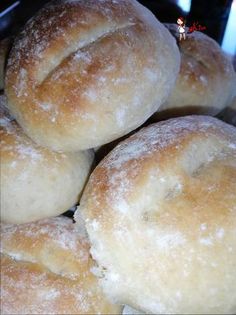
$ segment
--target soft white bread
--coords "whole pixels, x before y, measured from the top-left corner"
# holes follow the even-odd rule
[[[180,58],[178,49],[174,39],[169,32],[154,16],[150,11],[134,0],[79,0],[71,1],[62,0],[51,2],[26,24],[24,29],[13,45],[7,66],[6,81],[6,91],[10,108],[19,123],[30,137],[41,145],[50,147],[54,150],[73,151],[91,148],[107,143],[126,134],[140,125],[157,110],[160,105],[165,101],[173,86],[179,70]]]
[[[11,39],[10,38],[6,38],[0,41],[0,89],[1,91],[4,87],[5,71],[6,60],[10,45],[11,41]]]
[[[121,314],[120,306],[112,305],[104,296],[99,286],[96,277],[89,271],[95,265],[89,254],[89,243],[86,237],[82,233],[78,233],[71,219],[62,216],[59,217],[41,220],[34,223],[30,223],[19,225],[1,224],[1,314]]]
[[[0,167],[1,171],[0,185],[1,193],[1,221],[9,223],[21,223],[28,222],[57,215],[63,213],[78,202],[80,195],[89,174],[93,158],[93,152],[89,151],[70,153],[53,152],[46,148],[40,147],[24,134],[22,130],[19,126],[0,104],[0,128],[1,142],[0,146],[1,154],[1,163]]]
[[[120,144],[98,165],[90,177],[75,216],[81,214],[86,223],[86,227],[91,241],[91,253],[101,269],[101,282],[106,293],[120,302],[151,314],[235,314],[236,310],[236,156],[236,128],[214,118],[206,116],[187,116],[158,123],[143,129]]]
[[[155,116],[159,120],[163,118],[191,114],[199,114],[216,115],[228,105],[231,101],[236,84],[236,75],[232,63],[215,40],[200,32],[194,32],[191,34],[187,34],[186,40],[178,41],[178,35],[176,31],[177,27],[173,24],[165,24],[176,39],[180,50],[181,60],[180,72],[177,78],[175,86],[167,100],[159,109]]]

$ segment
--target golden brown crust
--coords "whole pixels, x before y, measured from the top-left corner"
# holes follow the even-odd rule
[[[79,234],[71,220],[65,217],[58,217],[39,221],[35,223],[19,225],[1,225],[1,312],[5,314],[93,314],[97,313],[106,314],[120,314],[120,307],[110,304],[103,295],[98,285],[98,281],[89,269],[95,265],[89,254],[89,243],[85,236]]]
[[[235,287],[236,241],[235,237],[236,219],[235,213],[236,197],[236,129],[214,118],[206,116],[188,116],[157,123],[143,129],[121,143],[99,164],[90,177],[77,212],[83,215],[92,245],[91,252],[103,271],[102,283],[106,293],[121,302],[150,313],[195,313],[208,314],[234,313],[236,309],[236,296],[233,292]]]
[[[165,24],[177,40],[181,56],[181,62],[180,71],[176,81],[175,87],[167,100],[158,111],[155,117],[161,116],[170,117],[191,114],[201,114],[216,115],[229,104],[233,96],[236,82],[236,75],[232,63],[222,50],[218,43],[203,33],[199,32],[195,32],[191,34],[187,34],[186,40],[179,42],[176,30],[175,25],[171,24]]]
[[[74,151],[100,145],[113,140],[129,132],[147,119],[166,98],[175,81],[179,65],[179,54],[175,43],[168,32],[154,17],[149,11],[133,0],[125,1],[114,1],[110,0],[102,1],[88,0],[90,1],[66,1],[52,2],[40,11],[26,26],[20,37],[16,41],[13,47],[8,64],[7,71],[6,89],[9,100],[9,106],[24,130],[37,142],[57,150]]]

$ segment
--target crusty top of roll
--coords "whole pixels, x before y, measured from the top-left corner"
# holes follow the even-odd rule
[[[205,114],[216,115],[231,102],[236,84],[236,75],[232,63],[223,51],[217,42],[205,34],[197,31],[186,35],[186,40],[179,41],[178,37],[177,26],[173,24],[164,24],[176,39],[179,49],[181,57],[181,62],[180,71],[175,86],[167,100],[158,111],[168,110],[172,110],[168,115],[174,115],[175,111],[180,114]]]
[[[93,215],[102,213],[107,217],[112,209],[109,205],[109,210],[105,207],[98,208],[90,205],[97,204],[111,205],[119,209],[119,201],[121,202],[121,212],[122,210],[122,198],[120,201],[118,196],[130,198],[138,195],[138,187],[143,183],[147,170],[157,166],[163,172],[168,169],[172,172],[180,173],[185,172],[190,175],[193,175],[214,159],[223,158],[225,154],[235,152],[236,146],[236,128],[233,127],[215,118],[208,116],[198,116],[192,115],[168,120],[151,125],[142,129],[138,132],[119,144],[100,162],[91,175],[89,181],[86,186],[81,202],[81,209],[86,203],[86,216]],[[169,152],[168,159],[166,152]]]
[[[110,304],[103,295],[98,285],[97,280],[90,270],[95,265],[89,254],[89,243],[85,235],[78,232],[71,219],[64,217],[57,217],[39,221],[35,223],[31,223],[20,225],[1,224],[1,254],[2,258],[1,269],[1,307],[4,314],[86,314],[93,314],[97,313],[104,314],[116,314],[120,313],[120,307]]]
[[[121,143],[101,161],[90,177],[77,212],[82,214],[91,242],[91,253],[103,272],[101,282],[106,293],[119,301],[149,313],[159,314],[210,314],[235,313],[236,307],[235,275],[236,253],[236,214],[236,128],[214,118],[206,116],[187,116],[160,122],[144,128]]]
[[[111,141],[127,133],[143,123],[160,105],[167,97],[174,83],[179,67],[179,54],[175,42],[166,29],[148,10],[134,0],[107,0],[69,1],[63,0],[51,2],[29,21],[13,46],[8,62],[6,80],[6,90],[9,101],[9,106],[26,133],[36,141],[42,145],[48,146],[55,150],[74,151],[98,146]]]

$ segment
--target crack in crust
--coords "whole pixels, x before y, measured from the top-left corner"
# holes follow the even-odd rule
[[[96,37],[88,37],[86,41],[84,41],[80,42],[78,46],[76,48],[73,46],[64,49],[61,53],[61,58],[58,58],[57,62],[49,61],[55,57],[51,56],[47,62],[53,67],[48,67],[48,71],[40,73],[40,69],[37,78],[35,79],[39,82],[36,85],[36,87],[42,85],[47,79],[50,75],[52,73],[67,59],[74,54],[86,49],[87,48],[91,45],[94,44],[104,38],[113,34],[114,34],[119,31],[136,25],[135,23],[126,23],[97,34],[96,33]],[[46,60],[42,60],[43,64]]]

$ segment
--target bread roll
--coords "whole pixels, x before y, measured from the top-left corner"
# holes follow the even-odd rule
[[[143,129],[120,144],[100,163],[91,175],[75,216],[80,213],[85,221],[91,244],[91,252],[101,271],[101,283],[108,296],[142,311],[155,314],[236,314],[236,308],[236,155],[236,129],[217,119],[206,116],[188,116],[157,123]]]
[[[11,40],[10,38],[6,38],[0,41],[0,89],[1,91],[4,87],[5,69],[6,60],[9,50]]]
[[[24,223],[61,214],[77,203],[86,180],[88,176],[93,159],[93,151],[88,151],[73,153],[67,153],[53,152],[46,148],[40,147],[34,143],[31,139],[26,136],[13,118],[7,114],[3,106],[0,111],[1,159],[1,183],[0,187],[1,191],[1,221],[9,223]]]
[[[165,24],[176,39],[179,46],[181,61],[180,71],[176,81],[175,86],[167,100],[158,110],[153,118],[160,120],[164,118],[171,118],[175,116],[179,116],[191,114],[199,114],[216,115],[228,105],[231,101],[236,84],[236,75],[232,63],[222,50],[218,43],[203,33],[199,32],[195,32],[186,35],[186,40],[179,41],[178,38],[177,26],[173,24]]]
[[[20,225],[1,224],[1,314],[120,314],[120,306],[112,305],[104,296],[98,284],[96,277],[91,273],[90,268],[93,268],[94,264],[89,254],[89,244],[87,239],[81,234],[77,232],[75,226],[69,218],[59,217],[41,220],[35,223],[31,223]]]
[[[82,150],[99,146],[118,138],[134,129],[151,116],[166,99],[173,86],[179,69],[180,57],[175,41],[165,27],[154,17],[150,11],[134,0],[84,0],[70,1],[62,0],[51,2],[26,24],[24,29],[13,45],[7,67],[6,82],[6,91],[9,101],[9,107],[24,130],[31,138],[41,145],[49,147],[54,150],[71,151]]]

